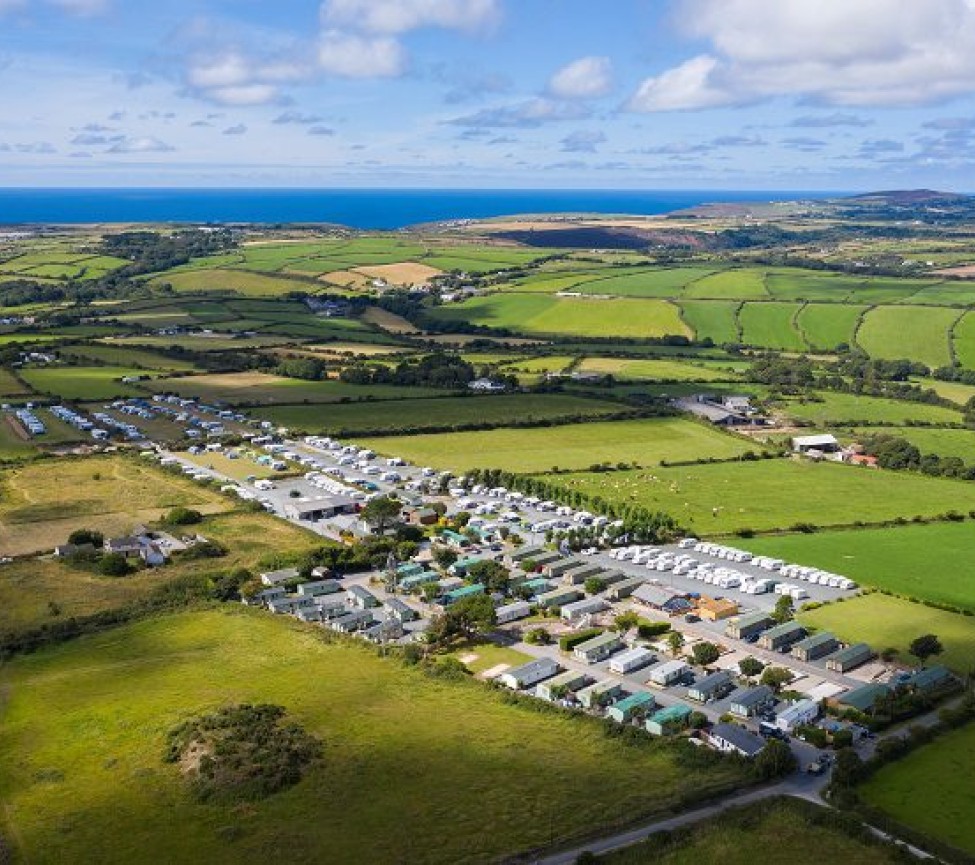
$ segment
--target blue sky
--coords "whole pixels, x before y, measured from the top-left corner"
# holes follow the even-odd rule
[[[368,186],[782,189],[866,189],[929,186],[975,192],[975,0],[461,0],[0,0],[0,186]]]

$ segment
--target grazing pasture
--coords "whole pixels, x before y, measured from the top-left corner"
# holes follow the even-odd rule
[[[882,427],[862,427],[850,431],[850,436],[856,438],[865,435],[889,435],[905,439],[913,444],[924,454],[934,454],[944,457],[958,457],[969,465],[975,465],[975,431],[968,429],[954,429],[931,427],[902,427],[894,429]]]
[[[861,315],[867,307],[861,305],[843,304],[822,304],[810,303],[801,308],[796,319],[800,331],[806,343],[814,350],[832,351],[842,344],[850,346],[854,345],[856,330]]]
[[[750,302],[742,305],[738,315],[742,330],[742,340],[745,344],[759,347],[793,351],[804,351],[807,347],[801,333],[796,329],[795,316],[799,309],[797,304],[774,302]]]
[[[952,344],[955,356],[960,364],[967,369],[975,369],[975,311],[968,311],[963,314],[956,324],[953,330],[953,340]]]
[[[136,386],[121,382],[122,377],[148,375],[147,370],[131,367],[103,366],[79,367],[57,366],[42,367],[22,369],[21,376],[37,393],[50,395],[61,399],[74,400],[91,400],[140,395],[141,391]]]
[[[705,366],[694,363],[659,359],[638,359],[607,357],[586,357],[577,368],[578,372],[591,373],[610,374],[621,380],[676,381],[697,381],[701,382],[733,380],[737,376],[715,366]]]
[[[682,317],[693,331],[698,340],[709,338],[716,344],[735,343],[740,340],[739,327],[737,313],[740,303],[728,301],[682,301],[680,305]]]
[[[690,285],[695,285],[698,281],[715,272],[712,268],[685,267],[683,268],[613,269],[605,271],[605,275],[595,280],[587,281],[577,289],[584,294],[609,295],[624,297],[671,298],[681,294]]]
[[[836,392],[824,391],[816,393],[817,401],[788,400],[778,404],[781,411],[788,416],[808,421],[818,426],[827,426],[831,424],[890,424],[901,425],[911,422],[922,422],[938,424],[961,424],[962,416],[959,411],[942,406]]]
[[[159,353],[121,346],[102,344],[63,346],[59,351],[60,355],[85,361],[91,361],[117,367],[134,368],[148,370],[171,371],[194,371],[196,368],[191,362],[167,357]]]
[[[202,292],[223,291],[251,297],[278,296],[295,291],[314,292],[315,286],[299,279],[241,270],[215,269],[199,269],[179,272],[164,273],[151,280],[152,285],[170,284],[176,292]]]
[[[688,284],[682,294],[683,298],[727,299],[732,300],[767,299],[769,295],[765,283],[765,275],[762,270],[750,268],[734,268],[705,276]]]
[[[893,359],[908,358],[919,361],[933,367],[949,365],[951,361],[950,336],[953,327],[962,313],[957,310],[946,308],[903,306],[878,306],[867,312],[857,333],[857,342],[871,357]]]

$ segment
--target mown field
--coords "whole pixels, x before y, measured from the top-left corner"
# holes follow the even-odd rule
[[[133,367],[95,366],[87,367],[49,366],[23,369],[20,374],[35,392],[69,400],[91,400],[140,395],[139,389],[133,385],[121,381],[122,377],[149,375],[149,371]]]
[[[887,648],[896,648],[906,663],[913,663],[908,651],[912,639],[925,634],[936,634],[944,646],[944,653],[929,663],[942,663],[960,674],[966,674],[975,668],[975,621],[972,617],[939,609],[878,593],[873,593],[800,613],[799,618],[802,623],[820,630],[829,630],[845,642],[865,641],[879,652]]]
[[[788,400],[779,404],[780,410],[789,416],[808,421],[818,426],[827,426],[831,424],[888,424],[901,425],[911,422],[923,422],[935,424],[961,424],[963,415],[957,410],[941,406],[845,393],[817,392],[817,401]],[[891,430],[892,434],[897,434],[898,430]]]
[[[299,279],[240,270],[215,269],[200,269],[166,273],[151,280],[150,284],[157,287],[168,283],[176,292],[203,292],[220,291],[231,292],[250,297],[280,296],[293,291],[314,291],[315,286]]]
[[[862,585],[884,588],[904,595],[975,610],[975,562],[969,554],[975,540],[975,523],[967,521],[962,523],[938,523],[891,528],[817,532],[813,535],[795,534],[741,540],[741,546],[755,553],[772,555],[786,560],[815,566],[850,577]],[[946,498],[945,507],[952,505]]]
[[[857,790],[866,802],[886,812],[903,824],[975,856],[975,823],[971,819],[974,791],[972,780],[975,775],[975,727],[969,726],[953,731],[903,758],[882,768]]]
[[[975,464],[975,431],[967,429],[954,429],[919,427],[863,427],[850,431],[853,437],[873,434],[894,436],[905,439],[915,445],[924,454],[936,454],[943,457],[957,456],[967,464]]]
[[[950,336],[953,326],[961,314],[958,310],[945,308],[898,306],[878,306],[864,315],[862,324],[857,333],[857,342],[872,357],[893,359],[910,358],[934,367],[949,365],[951,361]]]
[[[746,345],[793,351],[803,351],[808,347],[796,327],[795,317],[800,307],[795,304],[775,302],[744,303],[739,312],[738,316],[742,329],[742,340]]]
[[[825,526],[892,520],[898,517],[933,516],[954,508],[965,512],[975,506],[975,484],[902,473],[885,472],[828,463],[776,459],[772,460],[614,472],[561,475],[552,479],[558,483],[611,501],[636,503],[673,514],[684,526],[705,537],[746,528],[756,530],[785,529],[799,522]]]
[[[853,865],[900,865],[904,860],[892,847],[882,843],[865,831],[857,832],[830,823],[837,818],[829,810],[800,800],[781,798],[739,808],[670,836],[659,836],[643,843],[598,857],[601,865],[709,865],[754,865],[759,862],[775,865],[820,865],[824,862],[847,862]]]
[[[845,304],[807,304],[799,311],[796,320],[805,342],[814,350],[832,351],[842,344],[853,347],[855,340],[855,335],[860,316],[867,307],[859,305]]]
[[[479,683],[434,679],[393,659],[381,660],[369,646],[325,644],[317,631],[286,619],[232,605],[219,610],[157,618],[16,659],[0,671],[5,698],[4,724],[0,733],[0,794],[5,834],[23,848],[24,858],[38,865],[68,862],[132,863],[146,857],[165,862],[262,863],[286,846],[289,861],[319,861],[325,849],[330,863],[361,863],[365,844],[369,863],[483,863],[641,814],[673,807],[680,801],[740,781],[742,771],[733,764],[699,770],[680,765],[670,744],[634,747],[607,737],[599,724],[511,706]],[[167,731],[189,716],[238,702],[276,703],[324,743],[322,760],[296,786],[247,807],[197,803],[176,767],[162,762]]]
[[[734,380],[737,376],[715,366],[710,367],[676,360],[638,359],[603,357],[586,357],[577,368],[578,372],[609,374],[621,380],[674,381],[725,381]]]
[[[740,303],[729,301],[681,301],[680,307],[683,318],[699,340],[708,339],[719,345],[738,342],[740,338],[737,314]]]
[[[14,555],[49,549],[66,541],[68,533],[77,528],[93,528],[108,534],[125,534],[137,523],[156,519],[173,506],[189,506],[210,513],[226,510],[231,506],[227,499],[185,478],[167,473],[134,458],[111,456],[95,456],[84,459],[69,458],[32,463],[0,471],[0,554]]]
[[[381,434],[386,431],[445,427],[468,424],[494,424],[593,417],[617,412],[626,407],[618,404],[560,394],[532,394],[464,397],[447,397],[431,399],[372,401],[327,406],[284,405],[258,410],[255,415],[296,431],[337,435],[368,434]]]
[[[657,463],[661,460],[684,460],[704,458],[733,458],[755,447],[751,442],[728,435],[689,420],[667,418],[630,421],[594,422],[562,426],[524,429],[501,429],[486,431],[365,439],[363,443],[379,452],[395,454],[418,464],[463,471],[475,467],[503,468],[515,472],[547,471],[554,467],[565,469],[582,469],[597,463],[633,462],[644,465]]]
[[[769,297],[766,287],[764,271],[756,269],[730,269],[718,273],[704,276],[688,285],[682,296],[688,298],[704,298],[741,300]]]

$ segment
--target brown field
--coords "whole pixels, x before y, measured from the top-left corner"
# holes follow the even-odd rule
[[[408,353],[411,349],[402,346],[349,342],[332,342],[334,343],[303,345],[300,350],[288,349],[290,353],[318,355],[339,355],[352,354],[362,356],[379,356]]]
[[[0,476],[0,555],[20,555],[47,550],[64,542],[73,529],[92,528],[109,535],[128,533],[135,524],[155,521],[174,506],[190,506],[205,513],[227,511],[232,506],[226,498],[187,479],[164,472],[146,462],[114,456],[100,456],[82,460],[68,459],[50,460],[5,470]]]
[[[340,270],[324,274],[318,277],[320,281],[334,285],[355,289],[364,289],[368,288],[370,284],[370,280],[367,275],[350,270]]]
[[[414,262],[401,262],[399,263],[356,267],[354,271],[372,278],[381,279],[393,285],[411,285],[425,282],[431,278],[442,274],[441,270],[427,265]]]
[[[940,269],[933,272],[937,275],[948,276],[953,276],[965,278],[970,278],[975,277],[975,265],[962,265],[962,266]]]
[[[362,316],[363,320],[393,334],[416,334],[421,331],[404,318],[380,308],[369,306]]]
[[[475,341],[489,341],[501,345],[524,346],[534,346],[546,344],[545,340],[517,337],[493,337],[480,334],[443,334],[423,337],[428,341],[445,345],[463,346]]]

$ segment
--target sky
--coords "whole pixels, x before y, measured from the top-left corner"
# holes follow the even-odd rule
[[[975,192],[975,0],[322,0],[0,0],[0,186],[174,186],[854,190],[926,187]]]

